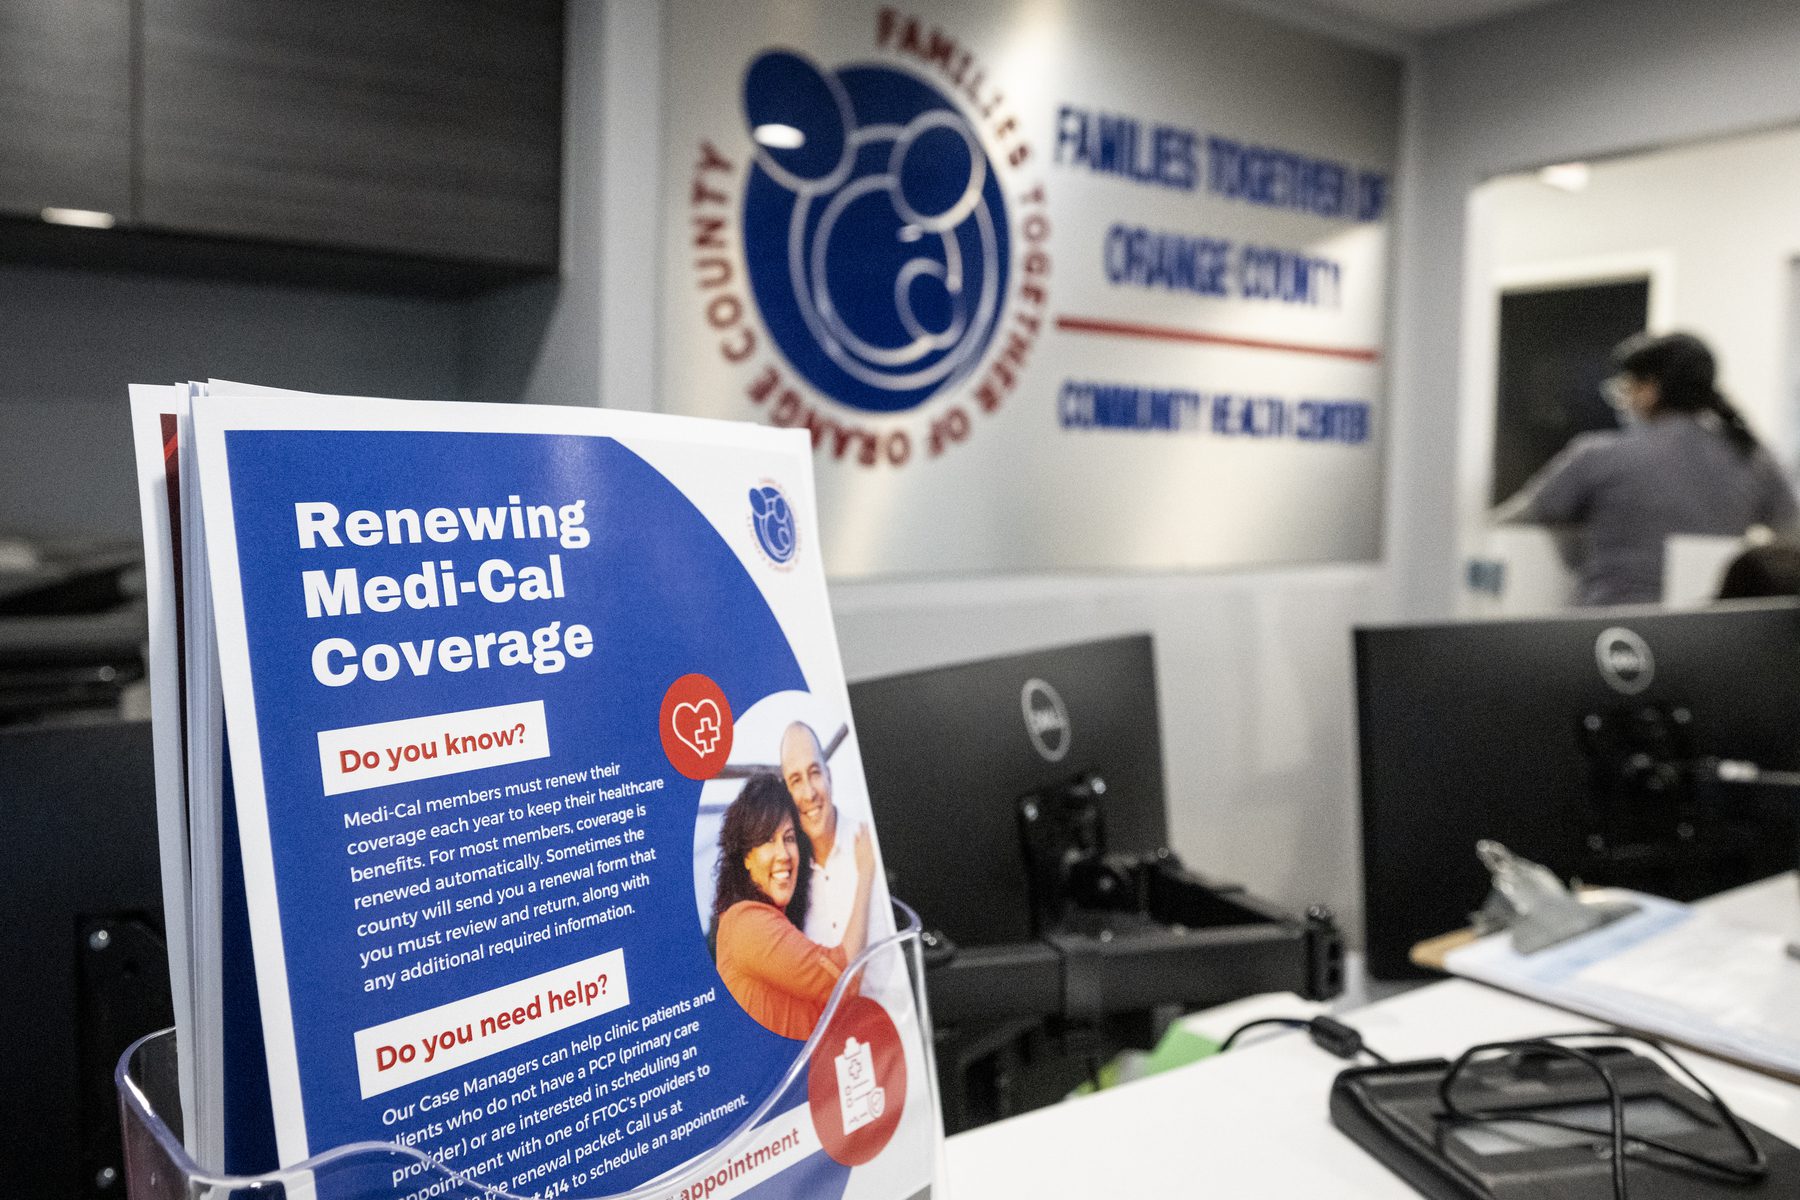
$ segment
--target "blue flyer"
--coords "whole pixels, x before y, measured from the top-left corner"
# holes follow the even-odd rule
[[[894,931],[818,554],[809,440],[798,432],[609,411],[216,394],[192,404],[248,914],[278,1150],[284,1163],[355,1141],[393,1141],[425,1151],[465,1178],[512,1195],[610,1196],[653,1182],[677,1197],[917,1197],[931,1187],[939,1132],[920,1020]],[[444,1176],[396,1166],[391,1194],[430,1200]]]

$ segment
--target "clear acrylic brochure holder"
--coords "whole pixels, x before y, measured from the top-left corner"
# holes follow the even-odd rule
[[[196,1163],[183,1146],[177,1078],[176,1031],[169,1029],[144,1037],[127,1049],[116,1069],[129,1200],[283,1200],[321,1196],[334,1200],[396,1200],[403,1196],[443,1200],[524,1200],[513,1193],[486,1186],[419,1150],[387,1142],[362,1142],[329,1149],[288,1167],[255,1176],[231,1176]],[[925,1177],[934,1187],[941,1176],[942,1129],[917,913],[894,900],[896,933],[867,947],[845,970],[812,1034],[768,1096],[722,1141],[671,1171],[622,1193],[586,1190],[569,1200],[664,1200],[695,1184],[703,1195],[707,1178],[723,1169],[753,1138],[784,1092],[807,1070],[815,1053],[829,1053],[823,1041],[839,1005],[871,968],[902,961],[911,996],[910,1011],[891,1012],[904,1040],[923,1047],[923,1078],[908,1080],[908,1105],[922,1103],[927,1119],[903,1119],[882,1156],[898,1155],[920,1163]]]

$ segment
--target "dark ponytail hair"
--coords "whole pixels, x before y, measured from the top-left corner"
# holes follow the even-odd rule
[[[1720,421],[1724,435],[1746,457],[1758,449],[1759,441],[1733,405],[1715,386],[1716,371],[1715,358],[1703,341],[1692,334],[1678,333],[1656,336],[1642,333],[1622,341],[1612,353],[1615,370],[1656,383],[1659,409],[1688,413],[1710,412]]]
[[[735,800],[728,806],[719,833],[719,855],[715,868],[716,887],[707,940],[716,957],[718,918],[733,905],[744,900],[774,903],[751,879],[744,860],[751,851],[774,837],[785,817],[800,838],[799,814],[783,780],[770,772],[759,772],[749,778]],[[795,888],[785,911],[790,923],[802,930],[809,905],[812,864],[810,852],[803,844],[798,847]]]
[[[1800,544],[1778,541],[1746,550],[1730,562],[1722,578],[1717,598],[1722,600],[1770,597],[1788,597],[1800,595]]]

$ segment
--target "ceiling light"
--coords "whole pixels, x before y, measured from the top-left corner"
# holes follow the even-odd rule
[[[1570,162],[1543,167],[1538,173],[1538,179],[1548,186],[1572,193],[1580,192],[1585,189],[1589,183],[1591,172],[1589,164],[1582,162]]]
[[[63,225],[102,229],[111,229],[115,224],[115,217],[110,213],[101,211],[55,207],[44,207],[39,214],[45,222]]]
[[[767,123],[756,126],[752,132],[754,140],[764,146],[774,149],[796,149],[802,147],[806,141],[805,136],[801,130],[790,125],[779,123]]]

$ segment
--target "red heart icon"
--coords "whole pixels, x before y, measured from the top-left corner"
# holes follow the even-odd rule
[[[693,673],[680,677],[669,687],[662,701],[659,725],[662,744],[671,765],[685,777],[697,780],[711,779],[723,769],[732,745],[733,721],[730,708],[722,691],[714,681],[703,674]]]
[[[724,730],[718,705],[709,698],[695,703],[682,702],[676,705],[671,717],[671,728],[681,743],[702,758],[710,755]]]

